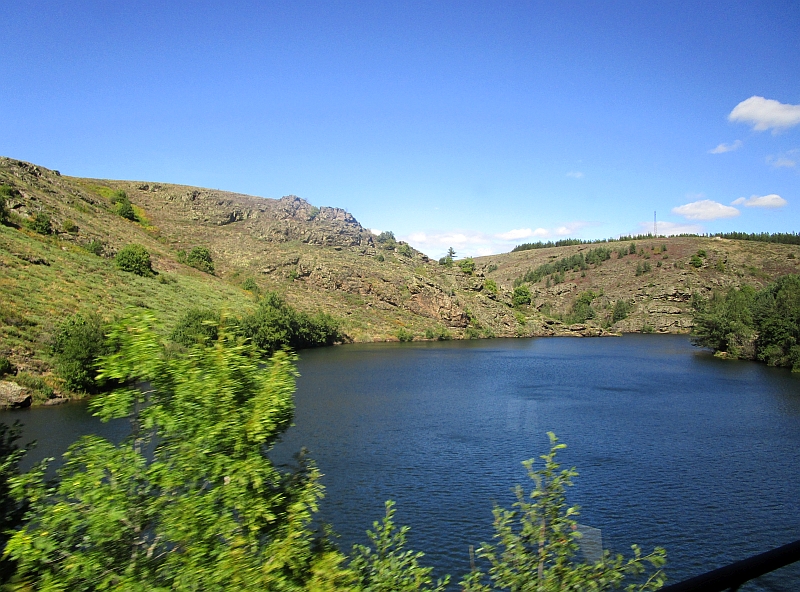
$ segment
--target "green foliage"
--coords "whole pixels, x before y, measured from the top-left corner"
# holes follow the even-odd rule
[[[8,201],[13,198],[19,197],[20,193],[16,188],[6,184],[2,184],[0,187],[0,224],[4,224],[8,222],[9,214]]]
[[[405,327],[400,327],[395,333],[395,334],[399,341],[404,342],[410,342],[414,340],[414,334],[410,331],[404,328]]]
[[[209,250],[207,247],[199,246],[194,246],[189,253],[184,255],[184,262],[188,265],[195,268],[210,274],[214,274],[214,264]]]
[[[441,257],[438,261],[439,265],[442,265],[448,267],[452,267],[453,263],[453,258],[449,256]]]
[[[475,266],[474,260],[471,258],[467,258],[459,261],[459,266],[462,272],[470,276],[474,272]]]
[[[628,253],[632,255],[635,255],[637,251],[636,250],[636,244],[633,242],[631,242],[628,249]]]
[[[116,205],[120,203],[129,202],[129,199],[126,192],[123,190],[117,190],[110,193],[109,199],[112,205]]]
[[[274,467],[267,454],[292,420],[295,370],[290,355],[278,351],[264,367],[254,348],[230,337],[216,341],[212,347],[194,347],[187,356],[168,356],[152,329],[153,317],[144,316],[113,329],[113,336],[122,349],[102,361],[102,376],[123,384],[148,384],[147,390],[123,388],[95,399],[90,408],[103,419],[132,416],[135,430],[129,439],[117,446],[97,436],[85,436],[68,450],[57,483],[44,482],[43,467],[13,481],[15,493],[30,502],[29,523],[11,537],[6,551],[17,562],[20,582],[46,590],[206,590],[300,590],[314,581],[316,589],[332,589],[347,578],[339,553],[314,546],[310,523],[322,491],[316,467],[301,458],[298,469],[290,473]],[[156,441],[152,454],[142,452]]]
[[[487,273],[491,273],[497,270],[498,269],[498,265],[496,264],[491,264],[487,267],[486,272]]]
[[[12,374],[16,371],[16,367],[13,364],[8,358],[4,356],[0,356],[0,377],[7,374]]]
[[[703,262],[702,258],[698,255],[697,254],[693,254],[690,259],[689,263],[695,268],[699,268],[703,266]]]
[[[745,286],[740,289],[732,288],[724,295],[715,292],[707,302],[693,297],[693,305],[695,309],[693,339],[695,344],[726,353],[731,357],[736,357],[740,355],[742,346],[752,338],[755,330],[755,326],[753,314],[753,306],[756,295],[755,290],[749,286]]]
[[[62,224],[63,231],[69,233],[73,234],[78,232],[79,228],[75,222],[70,219],[66,219]]]
[[[631,308],[630,304],[625,300],[620,299],[616,301],[613,311],[612,316],[612,322],[615,323],[621,320],[624,320],[629,315]]]
[[[599,265],[611,258],[612,249],[605,247],[599,247],[589,250],[585,253],[578,253],[554,262],[546,263],[539,266],[534,270],[529,270],[522,276],[514,281],[515,285],[519,285],[524,282],[529,283],[536,283],[546,276],[553,274],[558,274],[563,283],[563,273],[570,270],[575,271],[587,270],[590,264]]]
[[[406,243],[401,243],[397,249],[397,252],[401,255],[407,257],[413,257],[413,252],[410,246]]]
[[[376,260],[380,262],[386,261],[385,260],[385,258],[383,254],[382,253],[378,253],[376,256]]]
[[[105,337],[106,330],[100,317],[94,314],[78,314],[67,317],[58,328],[51,345],[51,352],[54,358],[56,374],[63,379],[67,388],[72,391],[81,392],[95,392],[99,386],[95,379],[97,362],[101,356],[109,353],[109,346]]]
[[[488,292],[495,295],[498,294],[499,290],[496,282],[492,279],[485,279],[484,283],[484,287],[486,290]]]
[[[84,249],[89,252],[97,256],[102,256],[104,246],[101,240],[93,239],[85,245],[84,244]]]
[[[484,543],[475,551],[478,558],[486,560],[489,565],[488,574],[478,565],[460,582],[464,592],[488,592],[492,590],[561,592],[566,591],[581,592],[587,590],[602,591],[620,588],[629,577],[636,581],[625,588],[629,590],[656,590],[663,586],[665,577],[661,569],[666,561],[666,552],[661,547],[644,556],[638,546],[633,545],[634,556],[628,559],[605,550],[602,559],[593,565],[575,560],[579,550],[580,535],[576,519],[579,514],[579,508],[567,505],[566,492],[578,474],[574,468],[562,470],[556,459],[557,452],[563,448],[553,433],[549,433],[551,448],[549,453],[540,457],[544,463],[543,469],[533,470],[534,458],[522,463],[535,486],[529,495],[518,485],[515,490],[517,500],[510,510],[495,506],[494,513],[495,544]]]
[[[647,334],[651,334],[655,332],[655,331],[654,327],[647,323],[644,323],[642,327],[641,332]]]
[[[756,343],[757,358],[771,365],[791,367],[793,371],[800,371],[800,276],[792,274],[780,278],[775,282],[767,286],[756,295],[753,304],[753,315],[758,336]]]
[[[512,304],[515,306],[520,306],[532,303],[531,302],[531,294],[529,289],[526,285],[522,284],[515,287],[512,294]]]
[[[446,257],[448,257],[451,259],[455,258],[456,252],[453,248],[454,247],[448,247],[448,249]]]
[[[260,289],[254,278],[248,277],[243,281],[242,285],[242,289],[256,293],[260,292]]]
[[[398,530],[393,521],[395,511],[393,501],[387,501],[385,505],[386,513],[382,521],[373,523],[373,531],[366,531],[372,547],[358,545],[354,546],[350,566],[358,575],[358,582],[363,590],[373,592],[412,592],[419,591],[444,592],[449,582],[449,576],[434,582],[431,575],[433,568],[420,566],[420,561],[425,554],[405,549],[408,527],[404,526]]]
[[[513,248],[511,252],[517,252],[521,251],[555,247],[568,246],[584,244],[591,244],[597,242],[606,242],[604,241],[586,241],[578,239],[562,239],[555,241],[549,241],[545,242],[539,241],[535,243],[527,243],[521,244]]]
[[[41,403],[53,397],[55,393],[52,387],[46,382],[42,376],[31,374],[27,372],[19,371],[13,380],[18,384],[28,389],[32,392],[32,398],[34,402]]]
[[[391,250],[395,248],[397,244],[395,236],[392,231],[382,231],[378,236],[376,240],[382,247],[387,250]]]
[[[131,244],[122,248],[117,254],[115,258],[115,265],[121,270],[129,272],[145,277],[149,277],[153,275],[153,271],[150,256],[146,249],[142,245],[136,244]]]
[[[268,292],[260,301],[256,311],[242,318],[239,325],[239,329],[244,337],[248,338],[260,350],[268,355],[285,346],[297,349],[326,345],[331,345],[341,339],[338,322],[328,314],[321,313],[311,316],[305,313],[297,311],[287,304],[284,299],[273,292]]]
[[[597,296],[593,291],[585,291],[580,293],[573,304],[572,309],[567,322],[578,323],[582,323],[590,319],[594,318],[596,312],[592,309],[591,305],[593,301]]]
[[[186,313],[179,321],[170,335],[170,339],[175,342],[187,347],[197,344],[206,344],[217,340],[218,336],[220,321],[220,315],[216,312],[208,309],[194,308],[190,308]]]
[[[635,274],[637,277],[643,275],[644,273],[648,273],[652,271],[652,267],[649,262],[645,261],[644,263],[638,262]]]
[[[42,212],[36,212],[27,222],[27,226],[32,230],[40,234],[47,235],[53,234],[50,216]]]
[[[19,477],[19,463],[28,448],[19,448],[15,443],[21,436],[21,424],[17,421],[10,427],[4,423],[0,423],[0,551],[4,551],[11,532],[17,529],[22,525],[26,507],[16,499],[11,490],[12,481]],[[7,584],[16,571],[16,562],[4,555],[0,560],[0,584]]]
[[[120,216],[124,218],[132,221],[136,221],[136,216],[132,205],[128,200],[119,202],[115,206],[115,212]]]
[[[426,339],[433,339],[439,341],[443,341],[452,339],[452,335],[444,326],[438,326],[434,328],[426,328],[424,335]]]
[[[707,254],[705,250],[701,249],[697,251],[697,256],[701,258],[706,258],[707,256]]]

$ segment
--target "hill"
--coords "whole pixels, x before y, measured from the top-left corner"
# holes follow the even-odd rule
[[[25,372],[49,376],[48,344],[59,321],[74,312],[97,312],[110,320],[130,307],[151,308],[169,331],[189,307],[210,307],[236,314],[252,309],[259,293],[277,291],[295,308],[310,313],[324,311],[340,319],[346,341],[553,335],[595,335],[631,331],[684,332],[691,328],[691,295],[748,283],[758,287],[780,275],[799,270],[800,246],[704,238],[663,238],[625,242],[548,248],[477,258],[472,270],[468,264],[441,265],[387,233],[377,238],[346,211],[333,207],[316,207],[295,196],[272,199],[173,184],[76,178],[10,158],[0,158],[0,184],[6,187],[9,221],[0,227],[0,352]],[[125,244],[142,244],[151,255],[156,278],[140,277],[117,269],[112,258]],[[195,247],[208,248],[215,270],[211,275],[186,264],[185,254]],[[515,283],[528,287],[532,302],[513,306]],[[43,235],[29,227],[42,213],[49,218],[52,233]],[[119,209],[121,191],[132,206],[126,213]]]

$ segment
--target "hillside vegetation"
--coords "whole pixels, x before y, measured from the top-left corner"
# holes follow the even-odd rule
[[[4,205],[0,227],[0,353],[29,383],[42,377],[54,396],[66,389],[51,373],[56,329],[72,314],[96,315],[107,323],[133,309],[148,309],[160,320],[165,335],[171,334],[190,309],[206,309],[225,316],[256,314],[261,296],[274,293],[305,318],[335,322],[341,341],[365,341],[553,335],[595,335],[631,331],[686,332],[692,327],[692,297],[708,297],[715,291],[750,285],[758,288],[784,274],[798,272],[800,246],[713,238],[682,237],[593,244],[569,244],[472,259],[434,261],[395,238],[391,231],[375,236],[346,211],[333,207],[316,207],[295,196],[271,199],[173,184],[74,178],[25,162],[0,157],[0,192]]]

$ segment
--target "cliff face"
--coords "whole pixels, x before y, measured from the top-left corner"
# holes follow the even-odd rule
[[[581,245],[510,253],[476,259],[474,272],[464,273],[457,264],[446,268],[403,243],[380,242],[347,211],[333,207],[315,207],[297,196],[269,199],[209,189],[161,183],[71,178],[30,163],[0,157],[0,184],[8,185],[11,223],[0,227],[0,353],[37,372],[47,369],[47,338],[63,316],[79,311],[98,312],[111,319],[130,307],[152,308],[169,326],[190,306],[218,307],[237,314],[254,305],[252,288],[279,291],[294,307],[311,312],[323,310],[340,318],[349,340],[362,341],[413,338],[562,335],[595,335],[631,331],[686,332],[691,328],[691,296],[749,283],[759,287],[781,274],[799,271],[800,247],[705,238],[669,238],[620,243]],[[514,281],[548,263],[587,253],[601,245],[613,251],[608,259],[541,276],[527,284],[533,298],[529,305],[511,306]],[[119,249],[130,243],[142,243],[151,254],[158,279],[144,279],[116,270],[112,258]],[[179,251],[206,246],[214,259],[215,275],[204,274],[179,262]],[[115,213],[114,192],[125,191],[137,216],[134,222]],[[25,224],[39,213],[49,216],[54,234],[45,236],[28,229]],[[588,298],[592,313],[576,322],[575,307]],[[90,246],[102,246],[99,257],[85,250]],[[613,313],[619,302],[625,302],[625,315]]]

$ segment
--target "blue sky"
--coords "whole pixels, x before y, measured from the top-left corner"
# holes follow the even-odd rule
[[[33,1],[4,6],[0,52],[0,153],[78,176],[174,182],[273,197],[295,193],[315,205],[343,206],[368,228],[389,230],[434,257],[453,245],[459,256],[503,252],[522,242],[570,237],[597,238],[648,231],[657,210],[660,232],[800,231],[800,5],[796,2],[362,2],[54,2]]]

